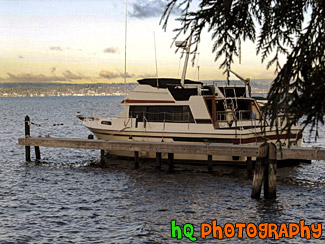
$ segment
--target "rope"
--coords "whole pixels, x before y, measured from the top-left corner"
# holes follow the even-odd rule
[[[62,126],[73,125],[78,124],[81,122],[79,121],[76,122],[62,123],[46,124],[44,123],[45,124],[41,124],[32,122],[29,122],[29,126],[45,127],[58,126]]]

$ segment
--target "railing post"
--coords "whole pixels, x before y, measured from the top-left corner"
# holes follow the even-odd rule
[[[26,116],[25,119],[25,138],[31,137],[30,136],[30,120],[29,116]],[[27,161],[31,161],[30,154],[30,146],[25,146],[25,160]]]

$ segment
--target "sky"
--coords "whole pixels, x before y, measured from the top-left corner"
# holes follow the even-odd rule
[[[103,82],[107,83],[124,81],[124,69],[126,9],[125,0],[0,0],[0,82],[39,82],[92,83]],[[156,77],[156,59],[157,61],[158,77],[180,78],[182,71],[184,58],[181,59],[181,52],[175,53],[176,48],[171,46],[174,35],[173,29],[178,26],[175,20],[176,15],[171,16],[166,32],[159,23],[167,0],[128,0],[127,7],[128,16],[127,21],[127,82],[134,82],[138,79],[150,77]],[[199,72],[196,65],[188,67],[187,78],[195,80],[221,80],[226,79],[219,67],[221,60],[217,62],[214,61],[215,56],[212,52],[211,34],[205,32],[200,43],[198,60]],[[244,77],[249,77],[253,79],[273,79],[275,70],[266,70],[266,64],[261,64],[260,57],[256,56],[254,43],[246,42],[242,44],[241,64],[236,61],[232,68]]]

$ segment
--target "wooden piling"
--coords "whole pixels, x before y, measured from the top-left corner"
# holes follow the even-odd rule
[[[253,171],[253,168],[252,157],[247,157],[246,164],[247,171],[249,176],[251,176]]]
[[[275,199],[276,197],[276,170],[277,166],[276,151],[276,145],[272,143],[269,144],[268,156],[267,165],[266,163],[265,167],[264,192],[264,198],[267,199]]]
[[[277,160],[276,145],[272,143],[264,143],[259,147],[254,174],[251,198],[259,199],[261,191],[262,185],[264,182],[264,199],[272,199],[276,198],[276,174]]]
[[[137,151],[134,152],[134,157],[135,169],[138,169],[139,167],[139,152]]]
[[[25,138],[31,137],[30,136],[30,120],[29,116],[26,116],[25,119]],[[25,157],[26,161],[31,161],[30,152],[30,146],[25,146]]]
[[[156,152],[156,169],[161,170],[162,157],[162,153],[160,152]]]
[[[212,161],[212,155],[208,155],[208,172],[211,173],[212,173],[213,169],[212,168],[213,159]]]
[[[100,164],[101,166],[105,166],[105,161],[106,163],[105,156],[105,151],[104,150],[100,150]]]
[[[262,160],[261,158],[257,158],[256,163],[253,179],[252,192],[251,197],[255,199],[260,199],[261,190],[263,181],[264,171],[263,167],[262,166]]]
[[[168,173],[172,173],[174,168],[174,153],[168,153]]]
[[[36,161],[39,161],[41,158],[40,150],[39,146],[35,146],[35,151]]]
[[[260,198],[261,190],[263,182],[264,176],[264,172],[265,164],[267,159],[268,153],[268,145],[269,144],[265,143],[261,145],[258,150],[258,156],[256,160],[256,162],[253,180],[252,188],[252,192],[251,197],[255,199],[259,199]]]

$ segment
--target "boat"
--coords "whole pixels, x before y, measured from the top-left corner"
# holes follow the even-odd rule
[[[270,127],[263,117],[258,101],[251,97],[251,91],[249,79],[243,79],[243,85],[234,85],[228,84],[222,85],[214,83],[206,84],[202,82],[185,79],[190,44],[184,47],[187,54],[181,79],[169,78],[149,78],[137,80],[138,86],[122,100],[123,110],[119,116],[115,118],[94,117],[89,119],[83,117],[83,123],[98,139],[120,141],[146,141],[159,142],[217,144],[242,145],[259,145],[267,141],[285,145],[300,146],[302,137],[301,128],[297,126],[293,127],[288,138],[286,131],[279,135],[276,127]],[[246,163],[246,157],[223,156],[213,155],[213,162],[232,163]],[[175,160],[198,161],[206,161],[207,155],[174,154]],[[108,151],[109,154],[120,157],[134,157],[134,153],[123,151]],[[140,157],[149,158],[155,158],[155,153],[140,152]],[[286,122],[279,116],[279,125]],[[169,156],[162,154],[163,159]]]

